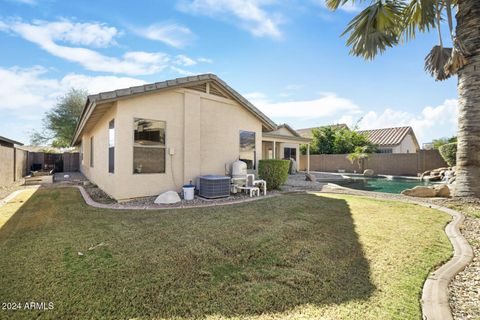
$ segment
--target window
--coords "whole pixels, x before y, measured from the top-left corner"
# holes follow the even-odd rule
[[[93,135],[90,139],[90,167],[93,167],[94,165],[94,139]]]
[[[387,149],[379,149],[379,151],[377,152],[381,153],[385,153],[385,154],[389,153],[393,153],[393,149],[389,148],[385,148]]]
[[[255,169],[256,158],[255,143],[255,132],[245,131],[240,131],[240,160],[247,164],[247,169]]]
[[[110,173],[114,173],[114,161],[115,141],[115,129],[114,120],[109,121],[108,140],[109,138],[108,145],[108,164],[109,162],[108,168],[108,172]]]
[[[80,164],[84,165],[83,164],[83,140],[80,144],[79,148],[79,152]]]
[[[133,162],[133,174],[156,173],[165,173],[166,161],[166,153],[165,136],[166,122],[160,121],[134,118],[134,139]]]
[[[296,160],[296,148],[291,148],[285,147],[284,150],[284,158],[287,159],[292,159]]]

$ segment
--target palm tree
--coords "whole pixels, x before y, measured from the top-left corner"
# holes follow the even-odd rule
[[[347,155],[347,158],[353,165],[356,161],[361,173],[363,173],[364,169],[365,160],[369,157],[369,153],[371,153],[368,146],[363,146],[365,147],[356,147],[354,151],[354,152],[351,153]]]
[[[389,48],[413,39],[418,32],[428,32],[436,29],[440,43],[432,49],[425,59],[425,70],[437,80],[443,80],[458,74],[459,111],[458,124],[457,179],[454,195],[458,197],[480,197],[480,0],[370,0],[370,4],[354,18],[350,22],[342,35],[348,34],[347,45],[351,47],[351,54],[371,60]],[[365,2],[367,0],[326,0],[326,4],[330,9],[335,10],[344,5]],[[446,19],[450,34],[450,39],[446,39],[442,39],[441,26]],[[454,31],[453,13],[456,9],[456,27]],[[447,40],[452,44],[452,48],[444,47]]]

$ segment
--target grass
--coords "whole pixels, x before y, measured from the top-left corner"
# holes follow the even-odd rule
[[[341,195],[294,194],[237,205],[206,208],[160,211],[119,211],[96,209],[85,205],[78,191],[72,188],[39,189],[0,230],[0,302],[54,302],[54,309],[45,311],[0,311],[0,318],[130,318],[289,319],[420,319],[420,295],[423,282],[430,269],[451,257],[451,248],[443,230],[450,217],[438,211],[410,204]],[[2,207],[0,215],[5,214],[8,208]]]

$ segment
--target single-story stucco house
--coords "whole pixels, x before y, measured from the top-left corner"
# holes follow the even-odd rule
[[[365,130],[358,130],[357,132],[366,135],[370,142],[378,146],[378,153],[415,153],[419,151],[420,147],[413,128],[409,126],[402,127],[396,127]],[[312,130],[318,128],[330,127],[331,128],[340,128],[350,130],[346,124],[335,124],[331,125],[299,129],[295,130],[303,137],[308,138],[313,138]]]
[[[369,141],[377,145],[380,153],[415,153],[419,151],[420,147],[412,127],[408,126],[398,127],[366,130],[357,131],[360,133],[364,134],[368,137]]]
[[[112,197],[118,200],[157,195],[168,190],[180,191],[182,185],[194,181],[201,175],[225,175],[231,162],[239,159],[246,162],[249,170],[256,171],[259,159],[280,158],[293,158],[299,160],[299,145],[309,144],[310,139],[304,138],[287,125],[277,125],[248,101],[214,74],[203,74],[102,93],[89,96],[76,128],[71,146],[80,146],[80,167],[83,174]]]

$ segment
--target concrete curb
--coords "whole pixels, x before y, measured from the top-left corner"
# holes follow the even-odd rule
[[[460,212],[444,207],[436,205],[417,202],[420,205],[438,210],[450,214],[453,218],[451,222],[446,226],[445,231],[454,249],[453,257],[447,262],[434,271],[430,273],[424,284],[421,299],[423,320],[449,320],[453,319],[449,303],[448,286],[452,279],[470,263],[474,256],[472,247],[469,245],[468,241],[464,238],[459,229],[465,218]]]
[[[419,205],[441,211],[451,215],[453,219],[447,225],[444,230],[453,247],[453,257],[448,261],[434,271],[430,273],[423,285],[421,301],[423,320],[452,320],[453,318],[450,307],[448,286],[452,279],[470,263],[474,256],[472,247],[460,232],[460,228],[465,218],[462,213],[449,208],[418,200],[408,197],[404,199],[384,197],[385,200],[396,201]],[[375,197],[370,197],[373,199],[383,199],[379,193],[375,193]],[[344,192],[337,193],[333,191],[320,192],[320,193],[349,194]],[[351,195],[368,197],[368,195],[351,193]]]
[[[222,206],[245,203],[267,199],[275,197],[282,195],[282,193],[277,193],[272,195],[268,195],[259,197],[247,198],[240,200],[236,200],[229,202],[223,202],[217,203],[213,202],[208,204],[198,205],[183,205],[175,207],[159,207],[137,206],[125,206],[99,203],[93,200],[85,189],[81,186],[76,186],[79,190],[87,205],[97,208],[119,210],[166,210],[183,209],[200,208]]]

